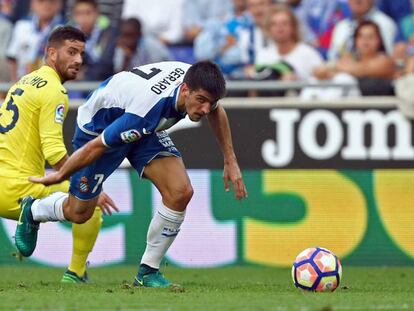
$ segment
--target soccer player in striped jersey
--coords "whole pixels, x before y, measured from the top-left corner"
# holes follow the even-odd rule
[[[41,198],[54,193],[67,193],[69,189],[69,184],[66,180],[54,185],[46,186],[39,184],[33,184],[27,178],[32,175],[44,174],[46,161],[56,170],[60,169],[68,158],[66,148],[64,144],[62,130],[63,122],[68,109],[68,95],[62,83],[68,80],[75,79],[82,63],[82,56],[85,46],[85,38],[83,33],[73,27],[62,27],[55,30],[49,37],[46,50],[45,65],[39,69],[23,77],[11,87],[4,102],[0,108],[0,185],[0,217],[17,220],[21,212],[20,202],[23,197],[30,195],[36,198]],[[82,282],[86,280],[86,261],[89,253],[92,249],[101,225],[101,211],[93,206],[91,210],[91,219],[83,225],[74,224],[72,229],[73,235],[73,250],[71,262],[62,279],[63,282]],[[107,195],[102,194],[99,202],[109,213],[113,202]],[[27,229],[37,231],[37,224]],[[23,252],[22,256],[30,256],[32,252]]]
[[[147,244],[134,284],[138,286],[157,287],[167,287],[172,284],[159,271],[160,262],[177,235],[184,220],[186,208],[194,192],[179,152],[165,130],[172,126],[187,115],[193,121],[198,121],[206,115],[220,146],[224,157],[224,176],[225,190],[229,191],[231,181],[237,200],[247,196],[247,192],[233,148],[229,123],[225,110],[217,101],[225,95],[225,80],[218,66],[207,61],[190,65],[179,62],[165,62],[150,64],[135,68],[131,71],[118,73],[104,82],[78,110],[77,126],[74,137],[74,144],[77,149],[64,164],[59,171],[40,178],[32,177],[32,181],[46,185],[58,183],[71,176],[69,196],[63,193],[40,200],[28,199],[23,208],[23,215],[33,215],[33,221],[31,216],[22,217],[23,223],[28,225],[49,219],[79,223],[85,222],[90,218],[105,180],[126,157],[139,175],[149,179],[161,193],[163,205],[155,214],[148,229]],[[18,225],[16,231],[17,248],[34,249],[36,232],[26,230],[27,226]],[[37,217],[32,211],[42,210],[45,218]]]

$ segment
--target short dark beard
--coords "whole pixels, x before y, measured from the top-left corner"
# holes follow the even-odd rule
[[[70,67],[64,68],[62,68],[60,64],[62,63],[60,60],[59,54],[58,53],[56,60],[56,65],[55,63],[56,70],[61,80],[61,82],[62,84],[69,80],[72,80],[76,78],[76,76],[73,78],[67,75],[65,69],[68,70],[69,68]]]

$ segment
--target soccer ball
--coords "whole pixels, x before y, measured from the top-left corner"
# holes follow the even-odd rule
[[[319,247],[314,247],[303,250],[296,258],[292,267],[292,278],[296,287],[304,290],[320,292],[334,291],[339,285],[342,275],[342,267],[339,259],[329,250]]]

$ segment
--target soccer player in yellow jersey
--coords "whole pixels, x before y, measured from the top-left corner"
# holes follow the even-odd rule
[[[60,168],[68,158],[67,151],[64,144],[62,130],[63,122],[68,110],[68,95],[62,83],[75,78],[80,69],[85,46],[85,37],[82,32],[72,27],[67,26],[57,28],[49,37],[46,49],[45,65],[39,69],[23,77],[11,87],[4,102],[0,108],[0,185],[0,217],[18,220],[20,212],[20,202],[22,198],[28,195],[39,198],[61,191],[67,192],[70,184],[66,182],[51,186],[45,186],[29,182],[28,177],[34,175],[45,175],[45,160],[56,170]],[[73,224],[72,230],[73,236],[73,252],[70,264],[61,281],[78,283],[87,281],[86,270],[86,262],[88,255],[92,249],[101,225],[101,211],[111,214],[111,209],[118,210],[108,195],[104,194],[99,197],[98,204],[101,208],[96,208],[93,217],[87,222],[83,224]],[[26,257],[32,254],[21,254]],[[48,215],[44,215],[46,221]]]

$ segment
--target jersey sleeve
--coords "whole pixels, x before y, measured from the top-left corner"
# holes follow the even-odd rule
[[[140,139],[144,136],[150,134],[153,130],[153,125],[144,118],[139,116],[132,113],[125,113],[108,126],[102,133],[102,142],[108,147],[112,148],[121,146],[130,143],[134,142]]]
[[[42,151],[46,160],[50,165],[54,165],[62,159],[67,153],[63,138],[63,122],[66,116],[68,109],[68,97],[62,88],[57,88],[55,89],[50,87],[44,90],[43,96],[40,96],[38,100],[42,102],[40,104],[39,127],[39,131]]]

